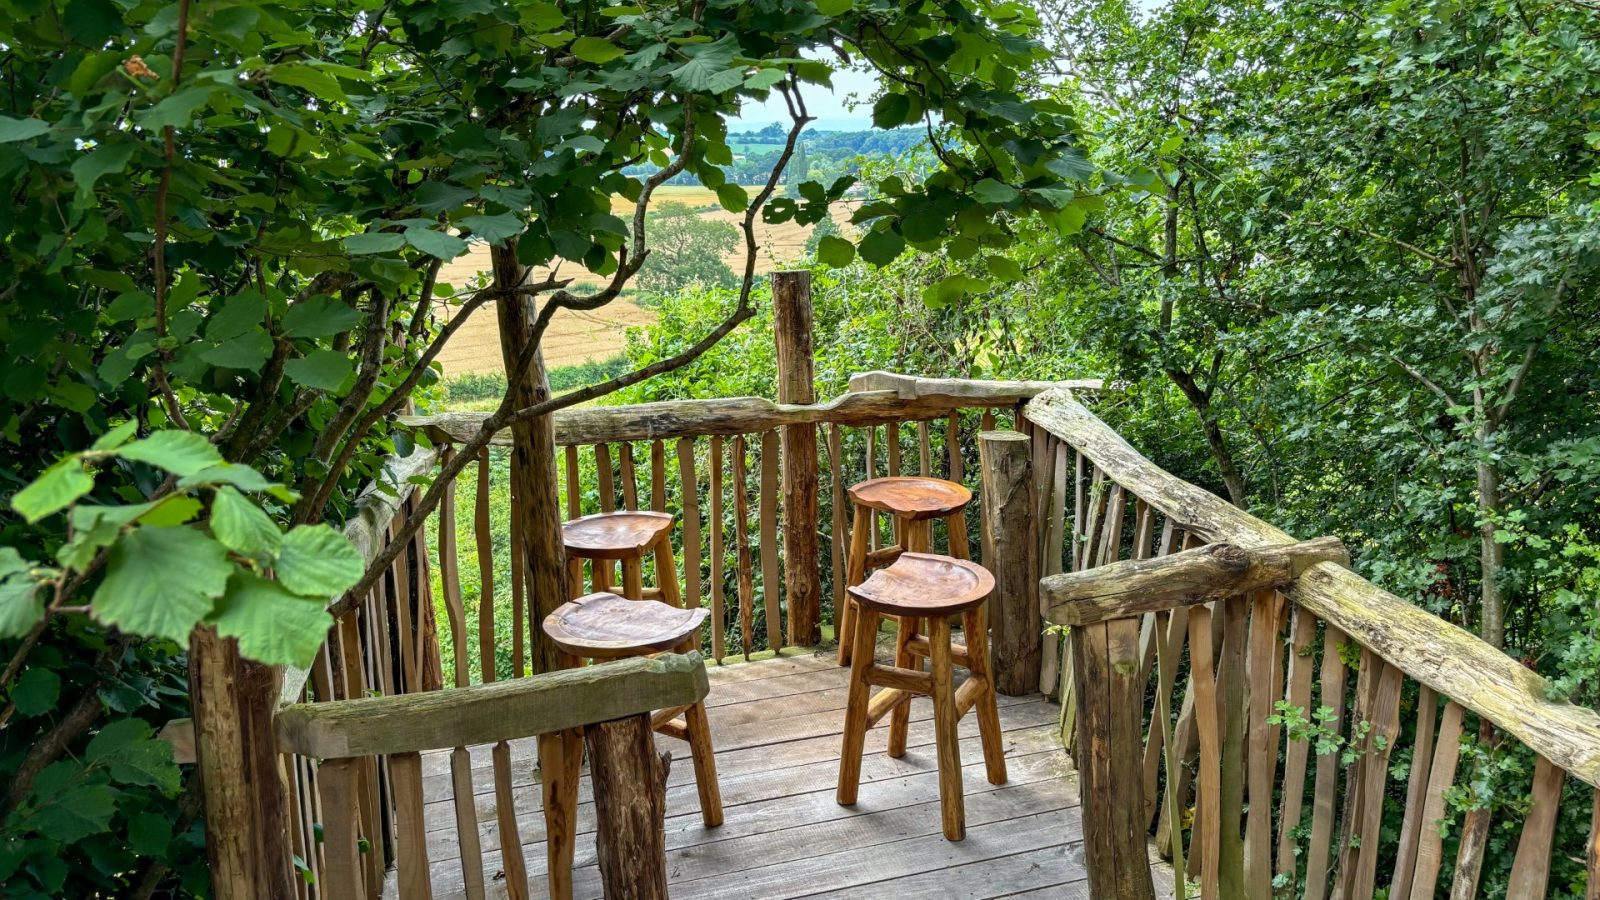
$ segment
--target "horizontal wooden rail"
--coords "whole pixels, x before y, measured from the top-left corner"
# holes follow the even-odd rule
[[[1466,630],[1445,621],[1376,586],[1340,565],[1322,562],[1306,571],[1287,591],[1288,599],[1328,623],[1413,679],[1482,716],[1575,777],[1600,788],[1600,713],[1567,702],[1550,699],[1545,679]],[[1113,481],[1206,542],[1225,542],[1249,549],[1294,543],[1291,535],[1156,466],[1074,398],[1069,390],[1053,389],[1035,396],[1025,407],[1027,419],[1073,447]]]
[[[605,407],[589,407],[559,410],[553,415],[557,445],[563,446],[704,436],[728,436],[763,432],[785,426],[824,423],[858,426],[936,418],[962,408],[1011,406],[1052,388],[1102,389],[1099,380],[1052,382],[1026,381],[967,381],[952,379],[925,379],[883,372],[872,372],[853,376],[849,393],[819,404],[781,404],[755,397],[675,401]],[[434,441],[463,443],[477,433],[488,413],[449,413],[430,416],[402,417],[402,424],[424,430]],[[493,438],[495,444],[511,444],[511,433],[504,429]]]
[[[703,662],[697,652],[635,659],[441,691],[292,705],[279,711],[274,723],[280,751],[323,759],[408,753],[491,743],[556,732],[665,708],[692,704],[708,694],[708,681]]]
[[[1077,572],[1049,576],[1041,580],[1041,611],[1049,623],[1060,625],[1083,625],[1207,602],[1257,590],[1286,588],[1307,569],[1320,562],[1349,563],[1348,551],[1337,538],[1325,537],[1283,546],[1246,549],[1230,544],[1213,544],[1163,557],[1118,562]]]

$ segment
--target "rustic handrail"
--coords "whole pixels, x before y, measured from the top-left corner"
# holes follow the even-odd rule
[[[290,705],[279,711],[274,721],[279,751],[324,759],[397,754],[493,743],[551,733],[697,702],[707,694],[709,686],[704,664],[697,652],[634,659],[440,691]]]
[[[1101,390],[1103,382],[1093,379],[1062,381],[969,381],[958,379],[926,379],[882,371],[853,375],[848,393],[817,404],[783,404],[755,397],[670,401],[618,406],[562,409],[553,414],[556,442],[560,446],[707,436],[728,436],[761,432],[784,426],[820,423],[859,426],[935,418],[963,408],[1004,407],[1023,402],[1049,389]],[[401,424],[423,430],[434,441],[461,444],[475,435],[488,413],[445,413],[428,416],[401,417]],[[502,429],[492,441],[499,446],[512,443],[511,431]]]
[[[1549,699],[1547,680],[1476,636],[1409,603],[1336,564],[1322,563],[1307,570],[1287,591],[1288,597],[1412,678],[1488,720],[1558,766],[1591,786],[1600,787],[1600,713],[1567,702]],[[1073,447],[1112,480],[1204,540],[1258,548],[1294,542],[1289,534],[1154,465],[1065,390],[1054,388],[1031,399],[1024,410],[1028,419]]]

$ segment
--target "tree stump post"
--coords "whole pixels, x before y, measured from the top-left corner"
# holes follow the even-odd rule
[[[1042,623],[1038,598],[1038,544],[1035,537],[1034,502],[1030,438],[1015,431],[987,431],[979,434],[982,487],[983,561],[995,576],[996,586],[989,604],[992,638],[993,676],[997,691],[1013,696],[1031,693],[1037,688],[1042,662],[1040,635]]]
[[[583,731],[591,769],[595,803],[597,859],[605,897],[617,900],[666,900],[668,893],[664,835],[665,791],[670,755],[657,756],[648,713],[587,726]]]
[[[818,462],[816,425],[812,424],[786,425],[781,432],[783,510],[784,584],[788,605],[788,643],[795,646],[811,646],[820,642],[820,560],[816,528],[818,513]],[[780,271],[772,273],[778,402],[786,404],[810,404],[815,402],[812,304],[809,271]]]

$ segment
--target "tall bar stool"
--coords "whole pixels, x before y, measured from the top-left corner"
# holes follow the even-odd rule
[[[620,511],[583,517],[562,524],[570,582],[578,596],[551,612],[541,625],[560,651],[562,667],[580,667],[584,660],[607,661],[670,651],[684,652],[698,648],[700,627],[711,612],[705,608],[684,609],[669,541],[673,516],[653,511]],[[551,897],[571,897],[570,873],[576,836],[577,789],[582,752],[581,732],[540,735],[539,750],[545,808]],[[722,825],[723,813],[710,728],[702,700],[688,706],[654,711],[651,717],[652,730],[687,742],[691,751],[703,823],[708,828]],[[659,585],[649,589],[642,584],[643,558],[657,552]],[[583,592],[583,560],[591,561],[593,593]],[[613,568],[620,561],[622,572],[621,594],[611,592]]]
[[[846,587],[861,584],[869,571],[890,564],[904,552],[931,552],[932,521],[944,518],[950,538],[951,557],[968,559],[965,509],[974,497],[969,489],[956,482],[925,476],[892,476],[863,481],[847,489],[855,508],[847,564]],[[838,665],[849,665],[853,648],[855,604],[847,592],[844,608],[838,611]],[[873,528],[873,511],[889,514],[895,522],[895,532],[901,543],[870,551],[868,542]]]
[[[855,631],[836,800],[845,807],[856,804],[866,731],[891,711],[907,710],[912,696],[930,696],[933,702],[943,834],[951,842],[965,839],[964,800],[957,722],[970,710],[976,710],[988,782],[1005,784],[1007,776],[993,681],[990,675],[985,602],[995,587],[993,575],[975,563],[950,557],[908,551],[849,591],[858,606],[860,620]],[[874,659],[875,634],[882,615],[898,616],[903,623],[926,618],[929,635],[913,638],[931,662],[931,672],[899,665],[879,665]],[[961,614],[968,644],[958,652],[951,639],[950,616]],[[959,688],[954,687],[953,668],[958,662],[970,672]],[[871,695],[873,686],[884,688]]]

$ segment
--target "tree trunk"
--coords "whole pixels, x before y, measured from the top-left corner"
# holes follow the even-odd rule
[[[815,424],[785,426],[781,432],[783,509],[784,581],[788,610],[788,635],[791,646],[814,646],[820,642],[820,562],[816,524],[818,513],[818,461]],[[778,402],[792,404],[810,404],[815,402],[810,272],[803,271],[773,272],[774,331],[778,362]]]
[[[1502,648],[1504,643],[1504,601],[1497,577],[1504,563],[1504,545],[1497,541],[1497,520],[1502,512],[1502,501],[1500,495],[1500,475],[1494,463],[1485,457],[1493,434],[1486,429],[1479,429],[1480,458],[1476,465],[1478,516],[1479,520],[1481,580],[1480,585],[1481,623],[1481,637],[1495,648]]]
[[[1248,501],[1246,482],[1236,463],[1226,437],[1212,413],[1210,393],[1200,388],[1190,373],[1177,370],[1168,370],[1167,374],[1180,389],[1195,410],[1200,421],[1209,452],[1218,469],[1231,503],[1243,509]]]
[[[594,789],[597,857],[605,897],[615,900],[666,900],[668,894],[664,836],[665,788],[670,755],[657,756],[647,714],[587,726],[584,731]]]
[[[509,465],[512,489],[519,502],[513,512],[520,517],[525,597],[513,597],[513,603],[527,602],[531,670],[535,673],[553,671],[559,667],[556,649],[541,627],[545,617],[568,598],[556,465],[556,446],[552,416],[544,415],[516,423],[512,428],[514,441]],[[536,315],[531,296],[502,294],[496,300],[503,361],[507,371],[507,390],[514,408],[525,408],[549,399],[550,389],[541,350],[533,349],[526,368],[516,372],[517,361],[524,356]],[[490,248],[495,288],[507,289],[523,283],[527,271],[516,258],[516,240]]]

